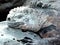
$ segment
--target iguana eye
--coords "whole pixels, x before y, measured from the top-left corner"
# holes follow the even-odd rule
[[[9,21],[12,19],[8,18],[8,22]]]

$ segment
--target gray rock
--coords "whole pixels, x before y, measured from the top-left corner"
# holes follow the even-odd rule
[[[21,29],[17,29],[11,28],[7,25],[7,21],[2,21],[4,22],[0,22],[0,45],[42,45],[40,44],[45,45],[50,45],[49,39],[51,41],[53,39],[55,38],[48,39],[50,38],[44,39],[42,39],[38,36],[40,35],[38,35],[33,32],[28,32],[30,31],[24,32],[22,32]]]
[[[19,1],[21,0],[0,0],[0,4],[1,2],[0,7],[0,11],[5,9],[7,8],[16,7],[14,6],[19,6],[24,5],[22,4],[26,1],[24,0]]]
[[[26,45],[28,43],[32,43],[37,44],[37,41],[41,40],[40,39],[40,37],[34,33],[32,32],[27,32],[29,31],[25,32],[22,32],[21,29],[17,29],[9,28],[7,24],[7,21],[3,21],[5,22],[0,22],[0,45],[23,45],[24,43],[23,42],[25,39],[26,43],[25,41]],[[23,41],[21,40],[24,39]],[[30,40],[31,40],[31,41],[30,42]]]

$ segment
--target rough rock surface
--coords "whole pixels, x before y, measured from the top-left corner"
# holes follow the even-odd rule
[[[0,22],[0,27],[1,29],[0,29],[0,45],[3,45],[4,44],[4,45],[15,45],[15,44],[20,45],[19,41],[20,42],[20,40],[24,39],[24,37],[28,39],[26,39],[28,42],[25,43],[29,43],[29,42],[32,43],[33,42],[33,40],[36,41],[40,39],[40,37],[32,32],[30,33],[30,32],[23,32],[20,29],[12,29],[12,28],[9,28],[6,22]],[[30,39],[30,38],[32,38]],[[14,42],[12,43],[12,42]],[[14,43],[16,43],[14,44]],[[1,30],[2,30],[2,31]],[[32,40],[33,39],[33,40]],[[31,41],[30,40],[31,40]],[[5,41],[6,41],[6,42]]]
[[[3,21],[5,22],[0,22],[0,45],[39,45],[43,44],[44,45],[48,45],[49,44],[48,40],[44,39],[45,40],[42,39],[36,34],[32,32],[26,31],[28,32],[22,32],[21,29],[17,29],[11,28],[7,25],[7,21]]]
[[[60,42],[59,37],[51,38],[42,38],[44,39],[40,38],[40,36],[33,32],[28,32],[30,31],[24,32],[20,29],[18,29],[10,28],[7,24],[8,21],[2,21],[4,22],[0,22],[0,45],[56,45],[54,44],[59,45],[59,43],[60,45],[59,40]],[[58,41],[58,42],[57,43],[57,41]]]

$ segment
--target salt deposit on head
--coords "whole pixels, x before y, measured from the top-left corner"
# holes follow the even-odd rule
[[[23,7],[25,6],[21,7],[18,7],[11,10],[7,17],[7,21],[8,19],[9,21],[9,23],[8,23],[10,27],[18,28],[23,29],[28,29],[34,31],[38,31],[46,20],[47,20],[48,15],[42,14],[42,11],[40,10],[27,7]],[[11,20],[9,20],[9,19],[10,19]],[[23,24],[22,25],[22,23],[23,23]]]

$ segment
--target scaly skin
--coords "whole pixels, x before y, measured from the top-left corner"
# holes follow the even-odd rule
[[[28,7],[18,7],[13,9],[12,9],[8,15],[7,18],[7,20],[9,20],[9,23],[8,24],[10,27],[23,29],[27,30],[31,30],[35,32],[39,31],[39,29],[44,25],[42,24],[46,24],[44,23],[48,20],[47,19],[49,16],[43,13],[42,14],[43,10],[30,8]],[[21,24],[22,21],[23,24]],[[11,19],[9,19],[9,18],[10,18]]]

